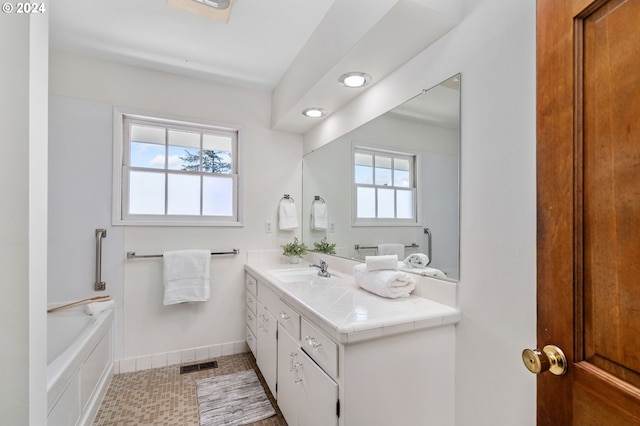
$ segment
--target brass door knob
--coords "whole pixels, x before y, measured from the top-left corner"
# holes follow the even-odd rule
[[[544,373],[542,372],[549,371],[555,375],[564,375],[567,370],[567,360],[562,350],[558,347],[554,345],[546,345],[541,352],[539,349],[525,349],[522,353],[523,362],[529,371],[535,374]]]

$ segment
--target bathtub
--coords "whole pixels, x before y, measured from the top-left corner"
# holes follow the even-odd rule
[[[62,425],[66,426],[91,424],[109,384],[113,373],[113,310],[108,310],[95,317],[85,313],[84,306],[80,305],[47,314],[47,334],[48,342],[47,357],[48,361],[47,372],[48,426]]]

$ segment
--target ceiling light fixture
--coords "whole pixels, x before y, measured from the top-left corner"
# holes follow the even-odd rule
[[[319,118],[324,116],[328,113],[324,109],[317,107],[310,107],[312,108],[307,108],[302,111],[302,114],[308,117],[313,118]]]
[[[371,77],[369,74],[361,72],[348,72],[340,76],[338,80],[341,85],[352,88],[357,88],[365,86],[371,82]]]
[[[198,3],[218,9],[224,9],[228,8],[230,4],[230,0],[192,0]]]

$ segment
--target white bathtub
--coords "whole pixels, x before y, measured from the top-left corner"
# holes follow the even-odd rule
[[[113,373],[113,310],[108,310],[95,317],[86,314],[82,305],[47,314],[48,353],[47,380],[48,426],[65,426],[90,424],[93,420],[109,384]]]

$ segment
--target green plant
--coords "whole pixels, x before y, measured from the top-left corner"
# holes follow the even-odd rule
[[[330,243],[326,240],[326,236],[319,242],[315,242],[314,245],[314,251],[332,255],[336,254],[335,248],[336,244],[337,243]]]
[[[304,256],[307,252],[308,248],[304,243],[299,241],[297,237],[294,237],[294,241],[280,246],[283,248],[283,255],[290,257],[300,257]]]

